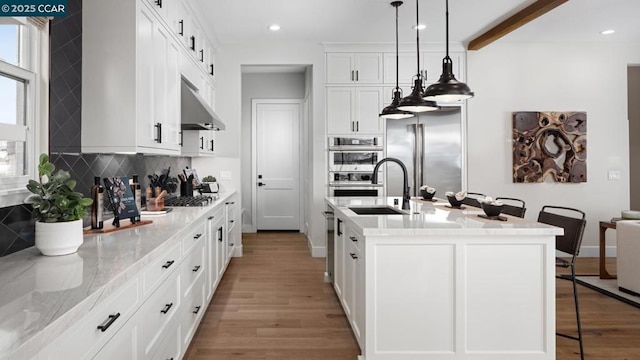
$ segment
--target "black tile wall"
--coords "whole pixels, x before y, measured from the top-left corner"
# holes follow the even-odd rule
[[[77,181],[76,190],[88,195],[95,176],[106,177],[139,175],[143,188],[148,184],[147,175],[169,168],[173,177],[187,166],[191,166],[191,159],[186,157],[175,157],[105,154],[81,154],[81,109],[82,103],[81,92],[82,46],[82,0],[67,0],[67,17],[52,19],[50,30],[51,62],[50,95],[49,141],[51,162],[59,169],[69,171],[73,179]],[[0,257],[33,246],[34,242],[35,223],[31,218],[29,205],[20,205],[10,207],[0,208]]]

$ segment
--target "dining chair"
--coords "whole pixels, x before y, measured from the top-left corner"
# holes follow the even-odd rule
[[[517,217],[524,218],[526,211],[525,202],[519,199],[506,197],[498,197],[494,200],[503,202],[503,208],[502,213],[513,216]]]
[[[481,206],[479,201],[478,200],[479,198],[483,198],[487,196],[486,195],[479,193],[471,192],[467,192],[467,196],[462,201],[462,203],[466,205],[480,208]]]
[[[570,261],[560,257],[556,257],[556,268],[571,268],[571,275],[556,275],[556,278],[571,280],[573,285],[573,292],[576,316],[578,335],[577,337],[565,334],[556,333],[556,335],[579,341],[580,355],[581,360],[584,360],[583,341],[579,311],[578,297],[576,281],[575,264],[580,248],[586,222],[586,216],[584,212],[580,210],[566,207],[546,205],[542,207],[538,217],[538,222],[563,228],[565,234],[556,236],[556,250],[569,255]]]

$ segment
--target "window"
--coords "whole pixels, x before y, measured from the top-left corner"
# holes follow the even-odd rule
[[[37,112],[36,80],[39,67],[38,50],[39,29],[32,24],[15,21],[11,23],[0,23],[0,207],[21,203],[27,194],[25,186],[29,179],[35,177],[36,142],[35,131],[37,124],[35,117]]]

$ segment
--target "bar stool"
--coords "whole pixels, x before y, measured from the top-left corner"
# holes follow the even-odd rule
[[[583,343],[579,310],[577,289],[575,273],[575,262],[579,252],[584,230],[586,223],[584,212],[576,209],[557,206],[543,206],[538,217],[538,222],[560,227],[564,229],[564,235],[560,236],[556,236],[556,250],[567,254],[571,256],[571,260],[568,261],[562,258],[556,257],[556,267],[567,268],[571,268],[571,275],[556,275],[556,278],[571,280],[573,284],[573,291],[576,315],[578,335],[577,337],[559,333],[555,335],[579,341],[580,355],[581,360],[584,360]],[[571,215],[562,215],[557,213],[568,214]],[[553,212],[546,211],[551,209]]]
[[[487,196],[486,195],[479,193],[471,192],[467,192],[467,196],[463,199],[462,203],[466,205],[480,208],[481,206],[479,201],[478,200],[479,198],[483,198]]]
[[[497,197],[495,201],[500,201],[504,203],[502,213],[520,218],[524,218],[526,211],[525,202],[519,199],[506,197]],[[517,202],[517,205],[512,204]]]

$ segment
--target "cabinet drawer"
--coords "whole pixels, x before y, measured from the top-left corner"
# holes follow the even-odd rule
[[[203,276],[206,271],[204,244],[204,239],[200,238],[194,247],[192,252],[186,257],[181,266],[181,270],[182,294],[186,294],[189,292],[196,280]]]
[[[147,266],[143,272],[142,278],[144,295],[147,295],[157,287],[178,265],[181,255],[181,244],[178,243],[173,246],[157,259]]]
[[[40,353],[39,358],[51,360],[58,359],[64,360],[71,359],[85,359],[93,357],[96,351],[106,344],[108,340],[116,334],[133,314],[140,300],[138,287],[139,283],[138,278],[134,278],[118,290],[106,300],[93,309],[71,328],[64,333]]]
[[[183,238],[183,254],[187,254],[196,244],[200,240],[206,236],[205,229],[205,222],[201,222],[195,225],[193,230],[189,234]]]
[[[180,339],[180,331],[181,327],[178,325],[173,325],[168,328],[168,333],[162,341],[162,343],[157,351],[151,358],[153,360],[166,360],[170,359],[179,360],[181,352]]]
[[[174,271],[158,290],[151,295],[141,308],[141,345],[144,350],[144,356],[146,357],[153,353],[159,345],[158,341],[161,337],[165,328],[179,311],[181,303],[180,288],[180,271]]]
[[[181,344],[186,350],[198,327],[200,321],[205,311],[204,286],[204,277],[200,277],[185,298],[181,319],[182,339]]]

